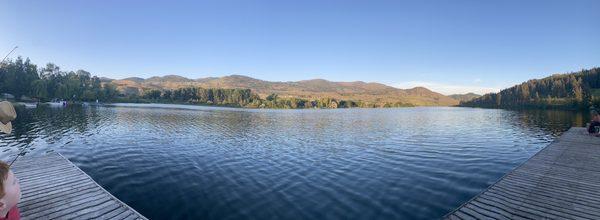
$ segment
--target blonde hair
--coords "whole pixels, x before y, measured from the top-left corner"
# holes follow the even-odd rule
[[[9,170],[10,166],[6,162],[0,161],[0,198],[3,198],[5,195],[4,183],[7,179],[8,178]]]

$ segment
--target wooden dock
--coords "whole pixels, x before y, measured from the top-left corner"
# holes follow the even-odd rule
[[[50,153],[40,157],[22,157],[17,160],[11,168],[19,180],[22,192],[22,196],[21,201],[18,206],[20,210],[22,219],[146,219],[146,218],[112,195],[99,185],[89,176],[63,156],[57,153]]]
[[[517,168],[507,174],[490,187],[444,217],[447,219],[600,219],[600,137],[595,137],[585,134],[585,128],[571,128],[555,141],[543,149]]]

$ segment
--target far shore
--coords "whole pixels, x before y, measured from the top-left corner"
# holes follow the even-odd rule
[[[136,105],[136,104],[143,105],[176,105],[193,106],[210,107],[221,108],[244,109],[274,109],[293,110],[310,109],[315,110],[338,109],[377,109],[400,108],[429,107],[461,107],[459,106],[426,106],[428,105],[420,106],[410,106],[388,107],[354,107],[332,108],[319,108],[315,107],[311,108],[262,108],[258,107],[256,108],[239,106],[237,105],[220,105],[201,103],[175,102],[151,102],[147,101],[137,102],[100,102],[72,101],[67,101],[67,105],[79,105],[102,106],[113,106]],[[7,101],[11,102],[14,106],[31,107],[35,107],[32,105],[42,105],[49,106],[51,102],[26,101],[20,100],[19,101],[11,99],[12,100],[0,99],[0,101]],[[130,107],[137,107],[135,106],[127,106]]]

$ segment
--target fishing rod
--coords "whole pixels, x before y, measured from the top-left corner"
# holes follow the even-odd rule
[[[9,167],[12,166],[12,165],[17,159],[21,154],[23,154],[27,147],[23,147],[23,149],[21,149],[15,158],[10,162]],[[10,55],[11,54],[19,47],[17,46],[15,46],[2,60],[0,63],[0,65],[4,63],[4,62]]]
[[[5,63],[4,62],[9,55],[15,51],[18,47],[19,46],[15,46],[3,59],[2,62],[0,62],[1,63]]]
[[[21,154],[23,154],[27,147],[23,147],[23,149],[21,149],[21,150],[16,156],[9,164],[9,167],[13,166],[12,165],[17,159]]]

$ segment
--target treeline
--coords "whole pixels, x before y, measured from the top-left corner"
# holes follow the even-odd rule
[[[512,87],[502,90],[498,93],[491,93],[472,100],[460,103],[461,106],[474,107],[497,108],[556,108],[581,109],[600,104],[600,68],[594,68],[566,74],[557,74],[541,79],[534,79]]]
[[[202,88],[179,88],[181,89],[169,90],[146,90],[141,97],[134,96],[128,96],[126,101],[155,102],[178,103],[200,104],[213,105],[220,105],[242,107],[248,106],[251,103],[253,103],[260,99],[258,95],[252,93],[250,89],[232,89],[212,88],[208,89]]]
[[[155,102],[178,103],[233,106],[237,107],[256,108],[292,109],[313,108],[352,108],[359,107],[363,108],[390,107],[411,107],[415,105],[403,103],[390,103],[378,104],[347,100],[339,100],[332,98],[323,98],[310,100],[290,97],[280,97],[276,94],[272,94],[263,99],[249,89],[195,88],[181,88],[174,90],[147,90],[139,97],[134,95],[126,98],[121,101],[130,102]]]
[[[30,98],[42,101],[47,101],[53,99],[59,99],[75,101],[92,101],[96,100],[105,101],[109,101],[115,98],[119,94],[115,86],[108,83],[102,83],[100,79],[83,70],[74,71],[61,71],[59,67],[51,63],[47,64],[46,67],[38,69],[36,65],[31,63],[29,59],[23,60],[20,56],[15,60],[10,60],[6,62],[0,63],[0,93],[8,93],[14,95],[16,99],[25,99]]]
[[[85,70],[69,71],[62,71],[57,65],[50,63],[40,69],[28,59],[24,60],[19,56],[17,59],[0,63],[0,94],[5,93],[12,94],[17,100],[50,101],[54,99],[73,101],[131,102],[185,103],[191,104],[214,105],[253,108],[271,108],[290,109],[313,108],[351,108],[410,107],[415,105],[400,102],[392,103],[373,103],[349,100],[340,100],[332,98],[305,99],[288,97],[279,97],[276,93],[263,98],[247,89],[197,88],[183,88],[171,90],[147,90],[138,95],[126,95],[118,91],[116,86],[109,81],[103,82],[98,76],[93,76]]]

